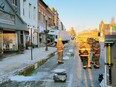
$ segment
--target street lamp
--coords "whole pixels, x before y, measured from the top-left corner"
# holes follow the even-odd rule
[[[45,51],[48,51],[47,41],[48,35],[49,30],[47,30],[47,16],[45,19],[46,26],[46,30],[44,30],[46,38],[46,46]]]

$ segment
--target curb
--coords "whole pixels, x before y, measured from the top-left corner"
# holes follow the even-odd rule
[[[25,67],[18,69],[12,70],[14,71],[7,73],[9,74],[5,74],[1,76],[0,77],[0,84],[4,83],[5,82],[9,81],[11,80],[7,77],[19,74],[22,72],[26,71],[25,70],[39,62],[43,61],[47,61],[49,59],[53,56],[54,56],[54,54],[58,51],[55,51],[47,55],[47,58],[44,58],[36,62],[31,63],[33,64],[27,65],[29,64],[25,65]]]

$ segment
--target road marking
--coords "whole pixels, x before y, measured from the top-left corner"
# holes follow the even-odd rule
[[[84,79],[85,87],[88,87],[87,83],[87,79],[85,71],[84,74]]]
[[[69,78],[68,87],[72,87],[72,85],[73,75],[71,74]]]
[[[92,72],[89,68],[88,71],[90,80],[91,86],[94,87],[94,84],[92,80],[93,80],[92,73]]]

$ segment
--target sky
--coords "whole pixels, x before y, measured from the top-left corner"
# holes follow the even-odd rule
[[[73,27],[77,30],[75,31],[81,31],[89,29],[95,29],[95,28],[99,29],[99,25],[102,20],[105,22],[103,23],[110,23],[111,19],[114,17],[116,20],[116,0],[44,0],[45,3],[50,7],[54,7],[56,9],[59,14],[59,18],[63,23],[66,29],[68,30],[72,27]]]

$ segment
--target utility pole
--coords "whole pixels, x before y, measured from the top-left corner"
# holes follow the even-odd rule
[[[47,18],[46,21],[46,30],[44,31],[46,36],[46,46],[45,51],[48,51],[47,40],[48,35],[47,24]]]
[[[32,27],[31,29],[31,60],[33,60],[33,53],[32,48],[33,50],[32,45]]]

